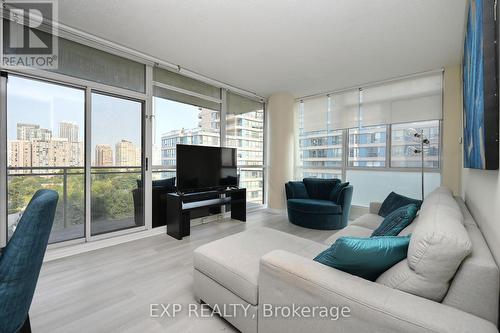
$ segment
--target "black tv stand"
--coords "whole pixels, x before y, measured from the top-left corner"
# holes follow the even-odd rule
[[[190,229],[191,211],[201,208],[221,207],[229,204],[231,208],[231,218],[245,222],[246,220],[246,188],[231,188],[229,189],[221,189],[202,192],[180,193],[170,193],[166,195],[167,205],[167,234],[179,240],[186,236],[190,236]],[[214,199],[214,194],[218,194],[219,198]]]

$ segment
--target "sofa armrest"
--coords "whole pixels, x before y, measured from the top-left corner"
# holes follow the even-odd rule
[[[369,213],[374,214],[378,214],[379,211],[382,205],[382,203],[380,202],[370,202],[369,211]]]
[[[493,323],[446,305],[409,294],[357,277],[283,250],[275,250],[261,258],[259,281],[259,332],[294,332],[323,333],[328,331],[339,332],[446,332],[452,333],[464,332],[499,332]],[[341,317],[336,320],[321,318],[304,318],[296,319],[270,315],[269,305],[278,306],[323,306],[341,309],[345,307],[349,308],[349,317]]]

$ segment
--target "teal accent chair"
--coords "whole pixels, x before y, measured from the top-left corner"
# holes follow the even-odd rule
[[[344,187],[339,191],[334,191],[335,187],[340,186],[340,180],[334,179],[304,178],[303,181],[291,181],[285,184],[287,203],[288,218],[291,223],[307,228],[325,230],[335,230],[344,228],[348,224],[353,192],[353,187],[349,185]]]
[[[3,250],[0,259],[0,332],[10,333],[23,332],[31,332],[28,313],[32,300],[52,227],[58,199],[58,193],[51,190],[39,190],[35,194],[28,205],[19,222],[13,235],[7,245]]]

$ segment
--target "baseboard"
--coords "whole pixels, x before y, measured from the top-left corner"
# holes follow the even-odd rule
[[[286,209],[277,209],[267,208],[266,211],[272,214],[282,215],[286,215],[287,212]]]
[[[83,242],[83,239],[77,243],[65,246],[48,248],[45,254],[44,262],[47,262],[71,256],[117,245],[129,242],[148,237],[155,236],[166,233],[166,227],[162,226],[153,229],[141,231],[120,236],[117,236],[90,242]]]

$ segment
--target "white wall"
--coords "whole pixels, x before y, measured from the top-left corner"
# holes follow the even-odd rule
[[[453,191],[455,195],[460,195],[461,191],[462,155],[462,146],[460,140],[463,134],[462,120],[463,116],[462,99],[462,89],[461,66],[450,66],[445,68],[444,75],[443,111],[442,136],[442,185],[449,187]]]
[[[266,119],[268,132],[267,133],[267,149],[268,203],[268,208],[280,210],[285,209],[285,199],[284,184],[293,179],[294,161],[294,115],[293,110],[294,104],[294,100],[293,96],[287,93],[278,93],[270,96],[268,100]]]

